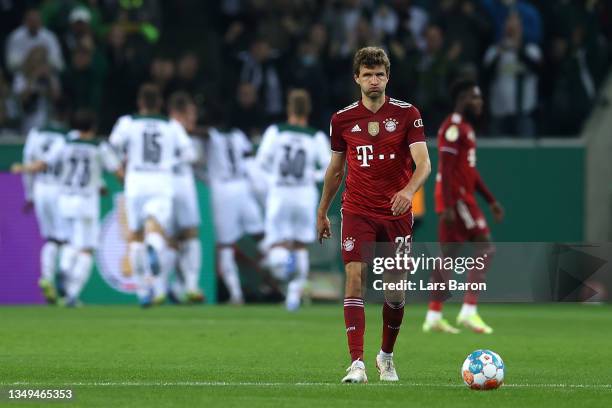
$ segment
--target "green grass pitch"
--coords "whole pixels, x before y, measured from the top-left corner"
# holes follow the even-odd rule
[[[164,307],[147,310],[124,306],[89,306],[76,310],[42,307],[1,307],[0,315],[0,405],[14,406],[123,407],[309,407],[475,407],[612,407],[612,307],[569,304],[545,305],[482,305],[482,316],[497,330],[490,337],[463,332],[459,335],[424,334],[420,331],[425,305],[408,305],[395,353],[400,384],[379,384],[373,358],[380,347],[381,305],[367,304],[366,361],[370,382],[366,385],[344,385],[338,383],[349,363],[341,305],[311,306],[289,315],[281,306],[211,307]],[[479,348],[489,348],[499,353],[506,363],[506,383],[500,390],[483,392],[468,390],[462,383],[458,370],[468,353]],[[8,400],[7,393],[10,388],[51,388],[73,388],[75,396],[71,402],[16,402]],[[446,316],[454,318],[458,308],[449,305]]]

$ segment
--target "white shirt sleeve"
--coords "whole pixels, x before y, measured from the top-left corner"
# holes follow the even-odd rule
[[[99,156],[103,167],[106,171],[113,172],[117,171],[120,168],[121,164],[120,160],[113,148],[106,142],[102,142],[99,146]]]
[[[275,125],[270,125],[265,131],[262,137],[262,141],[258,149],[256,156],[256,162],[258,166],[268,171],[269,171],[272,164],[274,151],[273,147],[275,142],[278,138],[278,127]]]
[[[193,163],[197,160],[197,152],[193,144],[191,139],[186,132],[183,126],[179,123],[173,120],[171,123],[177,139],[177,150],[179,154],[178,157],[180,162]]]
[[[330,143],[328,137],[324,133],[319,131],[315,134],[314,138],[315,144],[315,151],[316,157],[315,164],[317,165],[317,169],[315,170],[314,177],[317,182],[323,181],[325,174],[327,168],[331,159],[331,150]]]
[[[34,140],[37,134],[37,129],[33,127],[28,133],[24,147],[23,156],[23,164],[29,164],[35,161],[35,144]],[[26,201],[31,201],[33,193],[33,182],[34,178],[32,174],[28,173],[24,173],[22,177],[23,182]]]
[[[116,152],[124,152],[127,145],[129,141],[129,129],[130,119],[128,116],[124,116],[119,118],[112,130],[110,135],[109,140],[110,145],[114,148]]]
[[[44,155],[41,159],[48,165],[53,165],[57,163],[61,160],[62,156],[62,152],[66,144],[65,139],[61,138],[57,138],[59,139],[52,144],[49,149]]]

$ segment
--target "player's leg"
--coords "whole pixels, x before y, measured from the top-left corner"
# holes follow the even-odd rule
[[[200,215],[195,183],[191,183],[182,191],[176,191],[173,211],[175,216],[175,222],[179,232],[178,236],[179,240],[178,251],[178,268],[183,279],[186,297],[189,302],[200,303],[204,301],[204,297],[202,292],[199,287],[199,278],[202,262],[202,251],[199,236]]]
[[[235,257],[234,246],[233,244],[221,244],[217,246],[219,265],[219,271],[222,279],[230,295],[229,304],[240,305],[244,303],[244,299],[237,265]]]
[[[244,304],[244,298],[241,286],[238,267],[235,257],[234,245],[243,234],[243,227],[241,223],[241,196],[236,192],[236,188],[228,183],[218,183],[213,186],[212,197],[215,231],[215,235],[217,242],[217,251],[218,269],[220,276],[226,287],[230,296],[229,303],[239,305]]]
[[[474,258],[482,258],[484,267],[482,268],[474,267],[469,270],[467,274],[467,283],[479,284],[485,281],[486,273],[493,259],[495,248],[491,240],[489,232],[485,223],[485,228],[480,228],[473,238],[471,244],[474,248],[473,253]],[[471,289],[465,293],[462,307],[457,318],[457,322],[462,325],[477,333],[489,334],[493,332],[492,328],[484,322],[478,313],[477,307],[479,291]],[[484,227],[481,221],[480,227]]]
[[[184,280],[186,295],[190,302],[203,302],[204,298],[203,294],[199,287],[199,278],[202,262],[202,255],[201,244],[199,238],[199,230],[196,226],[182,230],[181,239],[179,246],[179,266]]]
[[[451,272],[441,267],[433,269],[430,279],[430,283],[434,284],[437,289],[432,290],[430,294],[430,300],[425,320],[422,327],[424,332],[439,332],[453,334],[459,333],[459,330],[451,325],[443,316],[443,304],[450,296],[450,292],[446,289],[439,289],[442,284],[447,288]],[[466,233],[465,225],[461,220],[455,209],[455,220],[453,224],[446,224],[444,220],[440,218],[438,227],[441,258],[452,258],[456,256],[460,250],[462,242],[466,240]]]
[[[384,292],[385,301],[382,310],[383,326],[382,324],[381,348],[376,357],[376,365],[379,372],[381,381],[399,381],[394,365],[393,358],[394,347],[403,321],[405,301],[405,290],[398,289],[400,283],[406,280],[409,270],[401,270],[391,269],[383,271],[383,282],[391,284],[386,286]],[[385,243],[383,255],[394,258],[397,254],[409,256],[411,251],[413,218],[411,212],[401,219],[381,222],[385,230],[376,239]],[[388,289],[392,286],[396,289]]]
[[[345,265],[346,283],[345,281],[344,315],[349,352],[351,357],[351,366],[347,369],[348,373],[341,381],[350,383],[367,382],[367,378],[363,361],[364,334],[366,325],[365,318],[364,300],[367,268],[367,262],[372,256],[371,250],[376,238],[375,226],[365,218],[351,213],[343,212],[342,217],[342,255]]]
[[[149,273],[149,268],[146,267],[146,247],[144,241],[144,228],[145,216],[143,210],[144,201],[146,197],[125,195],[125,212],[129,231],[128,238],[128,257],[131,270],[136,282],[137,287],[136,292],[139,302],[144,307],[148,307],[152,305],[153,300],[152,277]]]
[[[56,229],[54,225],[54,209],[57,205],[56,201],[58,197],[49,197],[48,193],[39,188],[35,190],[34,199],[34,207],[40,233],[45,239],[40,254],[40,263],[41,275],[39,281],[39,285],[48,303],[52,304],[56,302],[57,298],[54,282],[54,278],[58,256],[60,252],[60,244],[55,235]]]
[[[155,303],[163,303],[167,292],[167,285],[169,276],[176,260],[169,245],[168,239],[171,228],[172,210],[172,196],[158,195],[160,196],[149,197],[146,201],[143,208],[145,217],[144,228],[144,239],[147,262],[144,264],[149,268],[149,272],[152,277]]]
[[[310,264],[309,261],[309,254],[307,248],[306,243],[297,241],[292,244],[293,257],[295,264],[295,272],[287,287],[287,294],[285,302],[287,310],[294,311],[298,309],[300,305],[304,289],[307,283]]]
[[[295,310],[299,307],[304,289],[306,285],[310,266],[308,249],[307,245],[315,241],[316,235],[316,212],[317,194],[315,188],[301,191],[296,194],[296,198],[293,200],[294,206],[292,217],[291,230],[293,260],[295,265],[295,271],[294,276],[288,286],[286,302],[286,306],[288,310]]]
[[[99,234],[99,221],[95,218],[88,217],[86,218],[75,218],[73,225],[73,232],[70,241],[71,246],[76,250],[76,256],[71,268],[67,276],[66,287],[66,305],[70,307],[76,306],[80,303],[79,299],[82,291],[90,276],[94,261],[93,257],[93,253],[96,246]]]

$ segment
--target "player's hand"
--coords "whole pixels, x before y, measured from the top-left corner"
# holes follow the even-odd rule
[[[495,222],[500,223],[503,219],[505,214],[505,210],[504,209],[499,202],[496,201],[490,205],[490,209],[493,215]]]
[[[106,196],[108,193],[108,188],[105,186],[101,186],[99,190],[100,195],[102,196]]]
[[[441,218],[444,223],[448,226],[454,225],[455,221],[456,215],[453,207],[448,207],[444,209],[444,210],[441,214]]]
[[[22,209],[22,212],[26,214],[28,214],[32,212],[34,205],[32,201],[26,201]]]
[[[390,202],[392,206],[391,209],[394,216],[402,215],[410,208],[412,200],[413,195],[403,189],[398,192],[392,197]]]
[[[10,169],[11,173],[16,173],[14,174],[23,173],[24,167],[22,163],[16,163],[12,164]]]
[[[326,214],[318,214],[317,219],[317,223],[318,241],[322,244],[323,239],[329,239],[331,236],[331,226],[330,221]]]

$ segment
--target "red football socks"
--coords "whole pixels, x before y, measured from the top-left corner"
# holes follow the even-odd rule
[[[382,343],[381,350],[386,353],[392,353],[397,336],[398,336],[404,313],[404,302],[396,305],[385,302],[383,306],[382,314],[383,318]]]
[[[344,316],[349,349],[352,361],[359,360],[363,360],[365,321],[364,302],[362,298],[352,297],[348,297],[344,299]]]

